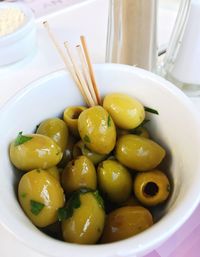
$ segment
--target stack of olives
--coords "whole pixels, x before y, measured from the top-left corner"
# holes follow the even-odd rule
[[[164,158],[166,153],[162,146],[150,139],[147,129],[143,126],[145,122],[145,110],[151,110],[146,108],[137,100],[127,95],[119,93],[113,93],[105,96],[102,106],[87,107],[79,106],[68,107],[64,110],[63,119],[53,118],[42,121],[34,134],[23,135],[21,131],[10,146],[10,160],[17,169],[24,172],[20,179],[18,186],[18,198],[22,208],[34,225],[46,231],[52,226],[54,230],[59,232],[61,227],[61,238],[67,242],[83,244],[108,243],[127,238],[143,231],[153,224],[153,218],[149,207],[163,203],[169,197],[170,185],[168,178],[158,167]]]

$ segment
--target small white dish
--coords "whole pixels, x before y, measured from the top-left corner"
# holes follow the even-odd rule
[[[21,3],[13,3],[3,2],[5,3],[0,3],[0,9],[7,8],[16,8],[21,10],[25,15],[25,19],[22,25],[14,31],[11,33],[1,36],[0,37],[0,67],[3,66],[11,64],[21,60],[24,58],[34,50],[36,46],[36,26],[34,20],[34,16],[31,10],[25,5]]]
[[[113,64],[95,65],[95,73],[102,97],[111,92],[122,92],[134,96],[146,106],[159,110],[159,115],[149,114],[151,135],[167,149],[167,166],[170,172],[173,183],[173,191],[170,199],[163,212],[163,217],[155,224],[144,232],[125,240],[109,244],[99,245],[80,245],[67,243],[53,239],[39,231],[24,214],[17,200],[16,191],[15,171],[9,160],[9,143],[15,138],[19,131],[26,133],[33,132],[36,126],[44,119],[61,115],[65,107],[72,105],[82,105],[83,101],[79,91],[67,71],[59,71],[48,75],[36,81],[20,92],[3,107],[0,111],[1,137],[0,151],[1,155],[0,168],[1,173],[0,186],[0,223],[6,227],[14,236],[28,246],[48,256],[57,257],[137,257],[142,256],[155,248],[174,233],[190,216],[200,201],[200,135],[199,131],[200,127],[199,115],[190,100],[177,88],[167,81],[147,71],[129,66]]]

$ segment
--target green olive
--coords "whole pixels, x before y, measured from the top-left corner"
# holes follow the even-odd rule
[[[102,161],[106,159],[107,155],[95,153],[96,152],[92,151],[86,147],[86,145],[82,142],[84,141],[80,141],[74,145],[73,152],[73,157],[75,158],[81,155],[83,155],[89,158],[93,163],[95,165]]]
[[[20,144],[16,144],[16,140],[11,143],[10,148],[10,159],[11,161],[18,169],[27,171],[30,170],[38,168],[46,169],[51,167],[57,165],[62,158],[63,153],[62,155],[61,149],[52,139],[46,136],[38,134],[29,134],[31,135],[26,135],[27,137],[32,139]]]
[[[119,162],[121,162],[121,163],[129,168],[134,169],[138,171],[145,171],[153,169],[159,165],[165,156],[165,151],[160,145],[153,141],[149,139],[136,135],[130,134],[132,135],[127,135],[121,136],[118,140],[116,144],[116,148],[115,155]]]
[[[74,136],[79,137],[78,126],[78,119],[80,114],[83,110],[87,109],[86,107],[82,106],[71,106],[69,107],[68,107],[64,110],[63,119],[66,123],[70,130]]]
[[[116,130],[115,125],[111,117],[108,113],[103,107],[99,106],[95,106],[87,109],[83,111],[80,115],[78,119],[78,128],[80,136],[82,140],[90,150],[100,154],[106,154],[110,153],[113,149],[115,145],[116,141]]]
[[[39,127],[37,129],[36,133],[39,134],[45,135],[49,137],[55,141],[60,147],[62,152],[64,152],[68,142],[68,128],[65,122],[62,120],[58,118],[52,118],[50,119],[44,120],[44,121],[40,123]]]
[[[61,182],[66,193],[70,193],[80,188],[85,187],[93,189],[96,189],[97,180],[96,175],[96,171],[94,166],[92,162],[85,156],[80,156],[70,162],[69,162],[63,171],[62,175]]]
[[[57,215],[58,209],[64,205],[64,199],[65,201],[63,190],[58,181],[47,171],[39,169],[35,169],[23,175],[19,183],[18,188],[18,198],[23,210],[33,223],[34,224],[39,227],[44,227],[54,223],[57,219]]]
[[[131,193],[132,184],[132,180],[131,176],[126,168],[117,161],[113,160],[104,160],[99,166],[97,172],[98,183],[101,190],[108,198],[111,201],[117,203],[123,202],[123,201],[127,200]]]
[[[103,243],[109,243],[125,239],[135,235],[145,230],[150,227],[153,223],[152,215],[151,214],[148,210],[141,206],[125,206],[127,207],[122,207],[117,209],[112,212],[107,216],[103,233],[101,241]]]
[[[99,239],[102,233],[104,226],[105,218],[105,214],[104,210],[93,193],[86,193],[80,195],[80,200],[81,204],[79,208],[74,209],[72,217],[65,219],[62,223],[63,238],[67,242],[82,244],[92,244],[96,243]]]
[[[113,93],[105,96],[103,103],[103,107],[109,112],[113,119],[115,123],[119,128],[126,129],[133,129],[140,125],[144,119],[145,117],[145,111],[143,106],[139,101],[128,95],[120,93]]]
[[[153,206],[159,204],[163,202],[169,197],[170,189],[170,185],[169,181],[167,177],[164,173],[159,170],[153,170],[146,172],[142,172],[136,175],[134,182],[134,190],[135,194],[139,201],[145,205],[149,206]]]
[[[60,181],[60,172],[58,167],[54,166],[45,170],[47,171],[58,181]]]

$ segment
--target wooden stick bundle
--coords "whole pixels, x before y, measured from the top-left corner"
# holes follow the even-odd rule
[[[66,50],[66,52],[63,51],[59,45],[52,32],[49,26],[47,21],[46,21],[42,23],[44,24],[44,26],[47,30],[49,36],[58,52],[64,63],[67,69],[70,73],[72,77],[79,89],[82,95],[85,102],[88,106],[94,106],[99,104],[100,106],[101,102],[101,99],[97,84],[95,79],[94,72],[90,58],[86,42],[84,35],[80,37],[81,45],[76,46],[77,51],[79,59],[77,60],[68,42],[64,42],[64,46]],[[79,64],[80,62],[81,66],[80,68]]]

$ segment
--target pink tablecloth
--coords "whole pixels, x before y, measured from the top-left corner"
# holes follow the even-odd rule
[[[200,255],[200,204],[188,221],[169,239],[161,246],[154,251],[144,257],[199,257]]]

